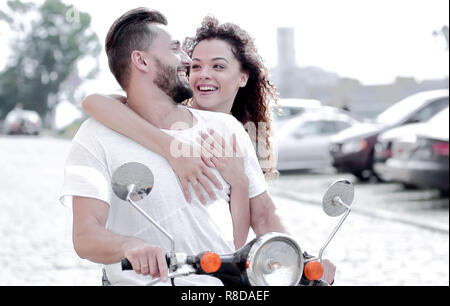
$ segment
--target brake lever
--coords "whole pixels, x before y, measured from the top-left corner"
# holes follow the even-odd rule
[[[173,280],[178,277],[183,276],[188,276],[188,275],[196,273],[196,269],[191,266],[187,265],[183,265],[183,266],[178,267],[176,271],[174,272],[169,272],[168,275],[168,279],[172,280],[172,286],[173,284]],[[159,277],[157,278],[156,278],[144,286],[152,286],[160,282],[161,282],[161,278]]]

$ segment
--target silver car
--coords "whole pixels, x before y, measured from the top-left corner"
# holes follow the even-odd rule
[[[311,99],[280,99],[278,102],[278,106],[272,105],[272,111],[274,120],[273,124],[275,129],[280,128],[283,124],[287,122],[291,119],[297,117],[301,115],[308,110],[321,108],[323,105],[319,100]]]
[[[333,107],[325,106],[304,109],[302,113],[287,120],[280,125],[278,120],[275,119],[274,126],[274,136],[278,151],[278,159],[277,170],[322,169],[331,167],[331,157],[329,153],[330,140],[333,135],[356,124],[361,123],[362,119],[355,116],[350,113]]]
[[[11,111],[7,115],[3,124],[3,133],[10,135],[39,135],[41,131],[42,126],[42,122],[41,118],[37,112],[28,110],[24,110],[20,108],[16,108]]]
[[[390,158],[384,163],[375,164],[378,167],[382,167],[381,171],[391,180],[400,182],[409,187],[414,186],[426,188],[435,188],[441,191],[442,194],[448,196],[449,184],[449,109],[448,107],[439,113],[426,122],[413,125],[407,125],[396,130],[391,130],[389,134],[382,135],[385,140],[391,141],[392,145],[392,153]]]

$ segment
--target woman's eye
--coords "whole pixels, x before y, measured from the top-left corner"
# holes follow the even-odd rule
[[[201,67],[198,65],[193,65],[192,64],[191,69],[197,69]]]
[[[216,69],[224,69],[226,68],[222,65],[221,65],[218,64],[213,67]]]

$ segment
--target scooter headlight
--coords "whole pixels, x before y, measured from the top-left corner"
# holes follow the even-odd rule
[[[286,235],[277,233],[269,233],[259,238],[251,248],[248,256],[247,269],[247,273],[249,281],[252,286],[294,286],[298,284],[302,276],[304,263],[302,252],[298,245],[293,239]]]

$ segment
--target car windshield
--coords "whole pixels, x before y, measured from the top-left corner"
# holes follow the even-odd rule
[[[392,106],[386,110],[377,117],[377,121],[383,124],[390,126],[395,125],[400,123],[412,113],[422,106],[426,100],[423,96],[419,94],[420,95],[415,95],[408,97]]]
[[[447,108],[440,112],[434,116],[428,121],[431,123],[436,123],[447,124],[448,127],[449,119],[449,109],[447,106]]]
[[[294,116],[302,114],[305,110],[304,108],[296,107],[280,107],[280,109],[274,109],[273,112],[274,118],[278,120],[282,120],[290,118]]]

